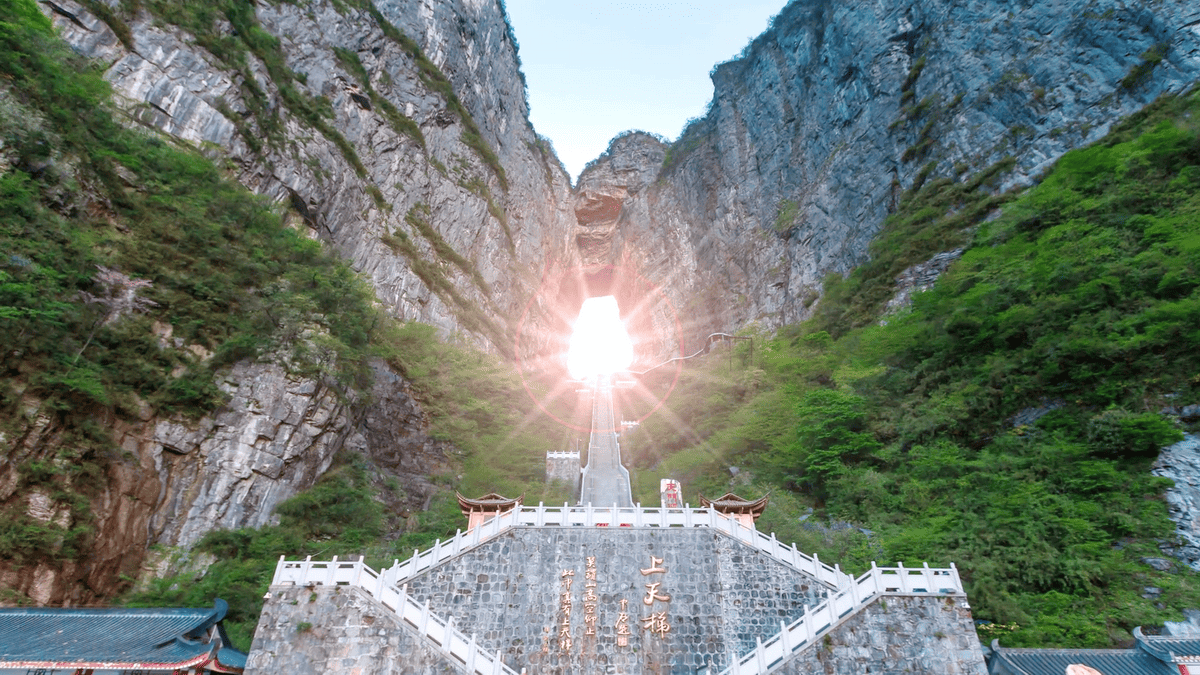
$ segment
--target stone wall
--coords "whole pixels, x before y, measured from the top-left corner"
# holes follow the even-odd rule
[[[712,531],[541,527],[519,529],[455,559],[407,584],[411,600],[428,606],[435,620],[449,622],[490,656],[498,654],[511,670],[561,675],[602,673],[715,675],[732,664],[732,654],[745,659],[759,639],[768,642],[780,626],[822,594],[815,584],[758,552]],[[450,672],[462,667],[356,586],[274,586],[260,620],[246,674],[285,672],[298,675],[345,671],[362,675]],[[789,675],[817,672],[827,675],[894,674],[984,675],[986,667],[965,596],[881,595],[787,658],[774,672]],[[625,600],[630,632],[626,645],[617,640],[621,599]],[[671,629],[658,633],[648,630],[643,619],[662,612]],[[595,636],[587,635],[590,615],[596,616]],[[642,602],[652,592],[670,599],[654,598],[652,607]]]
[[[581,472],[580,457],[579,452],[552,452],[547,454],[546,465],[546,479],[548,483],[558,482],[569,486],[572,498],[578,498]]]
[[[419,602],[429,601],[432,612],[454,620],[454,625],[466,634],[474,633],[483,649],[500,651],[508,666],[564,675],[597,672],[613,667],[617,672],[693,674],[700,666],[726,667],[734,657],[754,649],[757,637],[765,639],[778,632],[780,620],[789,623],[825,598],[828,590],[815,580],[723,534],[702,528],[629,528],[542,527],[517,528],[408,582],[408,592]],[[655,613],[665,619],[670,632],[654,635],[644,624]],[[630,632],[627,645],[619,646],[617,628],[623,611]],[[594,558],[595,600],[587,600],[589,560]],[[644,604],[654,583],[658,595],[671,598]],[[652,557],[665,572],[652,572]],[[570,607],[567,634],[561,629]],[[586,634],[593,624],[595,635]],[[572,579],[568,592],[565,579]]]
[[[778,671],[779,675],[805,675],[813,673],[832,675],[890,674],[895,673],[941,675],[985,675],[987,671],[970,612],[963,597],[935,597],[887,596],[876,600],[830,632],[819,644],[796,655]]]
[[[427,675],[463,672],[452,665],[451,659],[426,640],[404,626],[397,615],[357,588],[344,587],[275,587],[264,607],[245,670],[246,675],[341,673],[357,675]]]

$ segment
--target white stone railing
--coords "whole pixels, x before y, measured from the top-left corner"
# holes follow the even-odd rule
[[[941,595],[966,596],[957,569],[953,564],[948,568],[931,568],[926,564],[920,568],[879,568],[873,562],[870,570],[821,604],[811,609],[806,607],[804,615],[789,625],[780,622],[780,632],[765,642],[759,639],[756,648],[730,665],[719,675],[765,675],[783,665],[789,657],[804,648],[818,643],[821,638],[862,609],[879,596],[894,595]]]
[[[453,621],[446,621],[430,611],[428,600],[423,604],[416,603],[407,593],[406,585],[398,588],[361,561],[338,561],[335,556],[332,561],[286,561],[281,555],[271,586],[289,584],[299,586],[321,585],[328,586],[348,585],[360,588],[372,596],[425,638],[433,641],[443,651],[473,675],[519,675],[502,662],[499,652],[493,654],[478,646],[474,635],[468,637],[453,627]]]
[[[766,554],[802,573],[810,575],[832,590],[840,589],[853,581],[852,577],[834,566],[822,563],[816,555],[811,557],[778,541],[774,534],[766,535],[710,508],[644,508],[639,506],[632,508],[596,508],[591,505],[572,507],[568,505],[549,507],[539,503],[536,507],[523,507],[503,513],[466,532],[459,531],[453,538],[437,542],[424,552],[415,551],[411,558],[396,563],[381,573],[393,584],[403,583],[430,568],[477,546],[514,527],[705,527],[721,531]]]
[[[792,654],[811,645],[880,596],[901,595],[966,596],[957,567],[931,568],[926,564],[919,568],[881,568],[872,563],[872,569],[855,579],[835,568],[831,568],[845,580],[831,596],[789,625],[780,622],[780,632],[765,642],[759,639],[756,648],[730,665],[719,675],[765,675],[785,663]],[[420,633],[436,643],[472,673],[483,675],[518,675],[503,664],[498,653],[494,656],[478,647],[473,636],[468,638],[430,611],[427,600],[422,606],[407,595],[407,586],[396,583],[401,564],[378,573],[359,561],[311,561],[288,561],[281,557],[271,585],[353,585],[365,590]],[[521,510],[513,510],[426,552],[436,552],[445,559],[476,545],[514,526],[521,526]],[[749,530],[718,513],[699,509],[686,509],[693,512],[692,527],[715,526],[698,524],[707,512],[731,524],[725,531]],[[540,507],[527,509],[536,517],[547,516],[547,510],[572,524],[574,517],[556,509],[550,510]],[[753,545],[762,550],[778,544],[774,538],[755,533],[758,537]],[[625,524],[620,518],[607,523],[599,519],[592,525]],[[663,522],[672,522],[674,514],[659,514]],[[820,567],[819,560],[799,554]],[[419,555],[416,562],[433,560]],[[591,511],[612,514],[614,509]],[[794,547],[782,547],[784,552],[795,551]],[[542,525],[562,525],[561,520]]]

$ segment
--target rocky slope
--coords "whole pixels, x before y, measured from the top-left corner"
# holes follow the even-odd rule
[[[715,93],[709,113],[692,123],[670,148],[645,134],[620,138],[580,176],[576,211],[603,212],[604,227],[590,226],[584,254],[590,261],[621,264],[663,286],[689,324],[684,333],[691,340],[756,321],[770,329],[810,315],[826,273],[845,273],[869,256],[869,245],[903,190],[932,177],[966,177],[1010,156],[1017,162],[994,189],[1027,183],[1063,152],[1101,137],[1114,121],[1137,110],[1162,93],[1180,90],[1200,77],[1200,11],[1193,2],[1171,1],[1146,5],[1099,0],[1034,3],[916,1],[888,3],[807,0],[790,3],[740,57],[712,71]]]
[[[333,2],[255,4],[255,24],[277,41],[277,50],[249,50],[244,72],[206,48],[210,39],[237,36],[237,29],[221,16],[211,25],[212,35],[194,35],[143,9],[113,27],[71,0],[43,4],[65,40],[81,53],[101,61],[117,95],[134,118],[153,129],[228,157],[244,185],[292,208],[314,235],[329,242],[371,280],[381,301],[397,318],[434,324],[445,334],[473,332],[482,345],[510,353],[516,321],[548,261],[571,264],[568,179],[528,124],[522,79],[501,6],[488,2],[382,2],[360,9]],[[328,126],[305,117],[305,97],[315,106],[327,105]],[[397,230],[412,238],[411,248],[395,241]],[[420,48],[417,57],[402,39],[408,37]],[[129,31],[126,45],[116,32]]]
[[[568,268],[574,261],[567,179],[558,162],[528,124],[522,81],[502,5],[485,2],[435,2],[258,4],[249,25],[234,26],[235,13],[188,24],[191,5],[148,4],[130,12],[127,5],[62,1],[40,3],[64,39],[77,51],[100,62],[129,121],[224,159],[243,185],[288,207],[294,224],[331,245],[371,282],[381,303],[397,318],[435,324],[444,336],[463,335],[485,348],[512,355],[521,317],[529,305],[525,345],[537,345],[551,308],[532,301],[545,268]],[[445,444],[428,436],[429,422],[405,379],[381,362],[374,365],[374,390],[349,397],[320,382],[297,377],[279,363],[241,363],[223,373],[219,386],[230,396],[224,408],[196,422],[160,416],[147,407],[139,420],[104,419],[125,455],[108,469],[106,487],[91,506],[93,543],[88,561],[39,563],[34,570],[0,563],[0,584],[40,603],[87,603],[111,595],[125,578],[136,576],[147,545],[189,546],[214,527],[235,528],[270,523],[275,505],[316,481],[342,447],[360,451],[402,482],[411,508],[419,508],[433,490],[428,476],[448,470]],[[42,523],[70,517],[46,508],[51,500],[18,482],[17,465],[52,455],[67,440],[35,399],[26,398],[24,420],[0,467],[0,502],[25,499],[29,516]],[[254,36],[239,58],[229,58],[229,46],[248,33]]]

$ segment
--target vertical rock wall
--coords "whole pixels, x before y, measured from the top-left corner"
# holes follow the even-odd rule
[[[270,103],[268,113],[283,125],[283,145],[264,137],[258,153],[245,136],[258,136],[259,115],[242,74],[229,69],[190,34],[142,11],[127,20],[133,49],[123,46],[111,28],[71,0],[45,5],[59,32],[76,50],[101,62],[116,94],[136,122],[229,158],[246,187],[287,205],[312,235],[329,242],[372,282],[380,300],[397,318],[434,324],[445,335],[464,333],[483,347],[510,353],[520,317],[547,266],[571,265],[574,255],[568,179],[557,161],[528,124],[522,75],[500,2],[380,1],[378,15],[417,43],[428,61],[413,56],[369,11],[323,0],[294,4],[255,3],[257,24],[277,39],[285,65],[296,77],[291,83],[273,82],[267,65],[249,54],[249,72]],[[291,112],[280,89],[286,84],[332,111],[329,123],[362,163],[355,167],[337,140]],[[386,101],[420,133],[420,139],[399,129],[379,101]],[[412,241],[418,261],[388,242],[399,232]],[[436,86],[437,77],[447,78],[462,109]],[[357,58],[364,72],[355,73],[336,50]],[[473,148],[467,138],[475,129],[480,137]],[[480,146],[495,154],[486,160]]]
[[[243,185],[284,205],[293,224],[336,249],[370,280],[382,304],[399,319],[433,323],[445,337],[462,335],[484,348],[511,354],[521,317],[548,267],[571,265],[569,180],[529,125],[515,49],[500,2],[380,1],[372,11],[326,0],[298,3],[252,3],[257,25],[276,39],[290,82],[273,81],[271,65],[249,51],[245,70],[232,68],[204,47],[205,41],[140,8],[108,1],[125,26],[110,26],[73,0],[41,3],[69,45],[100,63],[128,120],[224,159]],[[219,385],[231,396],[227,406],[200,420],[162,419],[148,408],[139,420],[104,419],[125,454],[115,462],[95,503],[94,553],[87,562],[43,565],[33,572],[0,562],[3,584],[42,603],[91,603],[116,591],[122,576],[136,576],[148,543],[191,546],[213,527],[234,528],[269,524],[275,505],[315,482],[343,446],[370,453],[376,464],[400,478],[411,506],[418,509],[432,489],[428,476],[448,470],[444,446],[425,434],[428,424],[405,379],[378,363],[371,397],[348,396],[316,381],[294,378],[279,364],[243,363],[222,374]],[[39,510],[43,500],[16,483],[17,461],[46,455],[62,440],[30,404],[18,451],[0,467],[0,500],[26,499],[31,513],[53,520],[64,516]],[[285,86],[328,111],[328,133],[294,112]],[[526,345],[538,346],[546,309],[534,302]],[[237,43],[237,31],[220,16],[213,30]],[[390,30],[388,22],[416,42],[426,62]],[[281,130],[282,142],[265,132],[264,114]],[[259,110],[252,89],[264,92],[267,111]],[[361,73],[347,63],[347,53],[361,65]],[[452,90],[438,89],[443,77]]]
[[[1029,2],[910,0],[898,2],[799,0],[789,3],[740,58],[718,66],[712,72],[715,91],[709,113],[689,126],[669,151],[649,137],[619,139],[579,177],[581,199],[605,202],[604,226],[584,253],[589,259],[626,266],[660,284],[683,318],[689,345],[716,330],[732,330],[755,320],[769,329],[807,317],[819,295],[824,274],[846,273],[869,256],[869,245],[900,196],[922,173],[927,177],[971,175],[1008,156],[1017,163],[998,188],[1031,181],[1063,152],[1100,138],[1119,118],[1131,114],[1164,92],[1178,91],[1200,78],[1200,8],[1182,0],[1133,5],[1112,0]]]

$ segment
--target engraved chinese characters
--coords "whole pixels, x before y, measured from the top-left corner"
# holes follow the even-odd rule
[[[641,619],[643,623],[643,629],[663,639],[671,629],[668,618],[669,608],[651,614]],[[663,582],[657,581],[645,584],[647,594],[642,603],[653,608],[654,602],[670,603],[670,596],[659,591]],[[662,566],[664,559],[651,555],[651,567],[639,570],[643,576],[666,574],[666,568]]]
[[[571,651],[572,643],[570,619],[572,608],[571,589],[575,573],[573,569],[566,569],[561,573],[560,616],[560,627],[558,635],[559,648],[563,651]]]
[[[561,569],[557,613],[553,634],[559,652],[568,653],[582,649],[586,652],[598,640],[605,641],[615,638],[616,647],[630,647],[632,637],[630,607],[632,599],[605,596],[604,603],[614,602],[616,606],[602,605],[596,556],[586,556],[581,594],[576,597],[574,587],[576,569]],[[651,577],[644,582],[645,594],[641,598],[642,604],[650,609],[647,616],[633,615],[632,622],[640,621],[645,632],[659,639],[665,639],[670,631],[669,608],[671,597],[664,588],[663,576],[668,572],[663,558],[651,555],[649,568],[634,568],[644,577]],[[571,620],[576,598],[583,603],[583,630],[581,634],[573,632]],[[611,624],[611,631],[601,629],[600,613],[605,613],[612,620],[612,610],[616,610],[616,620]],[[549,651],[549,643],[543,649]]]
[[[620,612],[615,626],[617,639],[616,643],[618,647],[623,647],[628,646],[629,640],[631,633],[628,623],[628,599],[620,599]]]
[[[597,604],[599,599],[595,592],[597,584],[596,559],[593,555],[586,558],[585,585],[585,592],[583,597],[584,609],[585,636],[596,636],[596,624],[597,618],[596,614]]]

